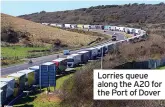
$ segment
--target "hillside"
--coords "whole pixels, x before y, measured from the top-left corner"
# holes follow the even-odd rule
[[[83,8],[75,10],[62,11],[54,12],[48,12],[42,11],[38,13],[34,13],[26,15],[19,16],[19,17],[36,22],[40,22],[40,23],[44,22],[53,23],[72,23],[95,24],[109,24],[113,23],[118,24],[118,23],[122,24],[129,23],[161,23],[165,22],[165,5],[164,3],[154,4],[156,5],[148,4],[141,4],[133,3],[135,4],[116,5],[105,5],[87,8]]]
[[[38,45],[43,44],[41,45],[50,44],[54,44],[71,47],[77,47],[84,46],[88,44],[93,41],[94,41],[99,37],[90,35],[75,33],[77,32],[72,32],[56,28],[45,26],[41,24],[30,21],[16,17],[10,16],[5,14],[1,14],[2,23],[1,27],[2,31],[2,35],[1,40],[5,42],[17,44],[29,44]]]

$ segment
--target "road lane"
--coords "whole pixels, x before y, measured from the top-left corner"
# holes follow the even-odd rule
[[[100,33],[108,35],[114,35],[115,32],[115,36],[116,36],[118,40],[122,40],[126,39],[125,35],[122,33],[114,31],[116,32],[108,30],[102,30],[90,29],[89,31],[97,32]],[[105,32],[104,33],[104,31],[105,31]]]

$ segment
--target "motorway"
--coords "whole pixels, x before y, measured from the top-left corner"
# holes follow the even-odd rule
[[[1,76],[4,76],[18,71],[26,69],[32,66],[39,65],[46,62],[52,61],[52,60],[57,58],[58,55],[60,56],[58,57],[67,57],[62,54],[64,53],[60,53],[60,54],[56,54],[52,55],[44,56],[36,58],[31,59],[33,60],[33,63],[32,64],[28,64],[28,62],[26,62],[22,64],[12,66],[4,68],[1,68]],[[107,31],[107,29],[105,33],[104,30],[91,30],[89,31],[97,32],[108,35],[112,35],[114,34],[114,31]],[[115,34],[119,40],[124,40],[125,38],[124,34],[117,32],[115,32],[117,34]],[[87,49],[88,48],[83,48],[78,50],[72,51],[71,50],[71,54],[74,53]],[[110,42],[109,40],[108,42]],[[94,45],[93,47],[95,47]]]
[[[102,30],[90,29],[90,31],[96,32],[108,35],[114,35],[114,32],[116,37],[117,37],[117,40],[123,40],[127,38],[123,35],[123,34],[118,31],[112,31],[106,30]],[[105,31],[107,32],[104,32]]]

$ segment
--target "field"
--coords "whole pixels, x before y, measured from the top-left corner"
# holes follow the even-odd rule
[[[41,56],[48,54],[50,54],[49,49],[50,51],[50,47],[46,46],[48,47],[33,47],[17,46],[11,46],[7,47],[1,47],[1,59],[2,57],[1,62],[3,63],[1,63],[3,67],[7,66],[21,63],[27,60],[25,59],[27,58],[33,58]]]
[[[14,57],[25,58],[32,54],[33,53],[34,53],[36,52],[29,52],[32,51],[37,51],[36,53],[41,53],[43,52],[38,52],[40,50],[47,50],[50,48],[48,47],[31,47],[17,46],[11,46],[9,47],[1,47],[1,53],[2,57]]]
[[[42,91],[44,92],[40,93],[37,91],[30,94],[29,96],[21,98],[19,101],[18,100],[14,106],[15,107],[25,107],[23,106],[32,107],[30,106],[39,107],[59,107],[60,105],[61,99],[57,96],[59,95],[53,94],[51,94],[47,95],[46,92],[46,88],[42,89]],[[71,75],[64,76],[58,79],[57,78],[56,85],[57,83],[56,88],[56,90],[60,90],[61,88],[61,87],[65,81],[66,80],[72,77],[73,75],[74,74],[69,74]],[[54,91],[54,87],[52,87],[50,89],[52,93]],[[70,87],[72,86],[67,86]]]
[[[5,40],[7,35],[7,31],[8,32],[15,34],[15,38],[18,34],[19,35],[18,38],[15,39],[18,39],[17,43],[22,44],[26,43],[26,42],[34,44],[53,44],[58,40],[62,43],[60,44],[66,45],[69,47],[76,47],[85,46],[91,42],[94,41],[99,38],[103,39],[105,37],[94,36],[85,34],[81,34],[74,32],[64,30],[47,26],[43,25],[39,23],[37,23],[23,19],[16,17],[10,16],[5,14],[1,14],[2,22],[2,27],[1,25],[2,31],[2,36]]]

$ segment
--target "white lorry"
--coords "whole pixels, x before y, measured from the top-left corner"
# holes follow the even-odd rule
[[[57,24],[55,23],[51,23],[50,26],[55,26],[56,28]]]
[[[141,33],[141,29],[135,29],[135,34],[139,35]]]
[[[98,54],[98,49],[96,48],[89,48],[85,50],[88,51],[89,51],[90,57],[89,59],[92,60],[96,59]]]
[[[77,26],[76,24],[71,24],[71,28],[73,29],[78,27]]]
[[[79,54],[72,54],[68,56],[67,57],[67,66],[68,68],[72,68],[79,65],[81,62],[81,55]]]
[[[84,29],[91,29],[91,25],[84,25]]]
[[[112,31],[116,31],[116,27],[118,26],[111,26],[110,30]]]
[[[71,24],[64,24],[65,28],[71,28]]]
[[[124,32],[125,31],[125,27],[119,27],[119,31]]]

